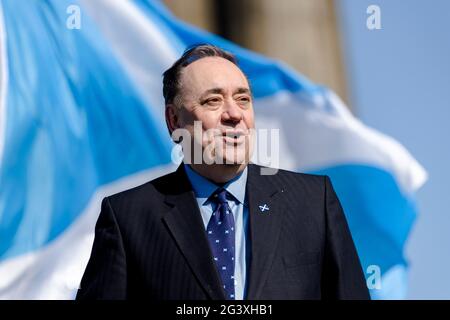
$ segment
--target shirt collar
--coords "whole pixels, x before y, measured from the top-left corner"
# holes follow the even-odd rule
[[[197,198],[202,200],[203,206],[214,191],[215,192],[220,186],[202,176],[192,169],[190,166],[183,163],[186,173],[189,179],[194,190],[195,194]],[[247,167],[240,174],[228,182],[223,186],[236,200],[242,204],[244,204],[246,187],[247,177]]]

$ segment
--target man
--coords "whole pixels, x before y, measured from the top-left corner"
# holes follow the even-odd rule
[[[238,66],[233,55],[211,45],[199,45],[191,48],[169,69],[164,73],[163,90],[166,106],[166,122],[173,139],[183,145],[184,161],[175,172],[156,179],[136,188],[105,198],[97,224],[93,250],[76,299],[230,299],[369,299],[368,292],[359,260],[341,206],[328,177],[277,170],[272,175],[262,174],[265,168],[249,163],[254,137],[254,113],[249,82]],[[202,135],[195,131],[200,128]]]

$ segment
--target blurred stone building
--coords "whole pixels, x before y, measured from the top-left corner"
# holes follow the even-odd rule
[[[163,0],[176,16],[187,22],[222,36],[242,46],[263,54],[283,61],[313,81],[328,86],[338,93],[341,98],[348,103],[346,83],[338,28],[333,0]]]

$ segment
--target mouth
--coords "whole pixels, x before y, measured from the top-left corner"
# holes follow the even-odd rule
[[[248,134],[244,131],[240,130],[238,131],[227,131],[222,133],[222,137],[226,144],[229,144],[238,145],[243,143],[245,139]]]
[[[242,132],[226,132],[228,133],[223,133],[222,136],[225,137],[237,139],[240,138],[240,137],[246,135]]]
[[[223,132],[222,131],[222,136],[234,138],[240,138],[241,136],[245,136],[247,135],[247,131],[243,129],[228,129]]]

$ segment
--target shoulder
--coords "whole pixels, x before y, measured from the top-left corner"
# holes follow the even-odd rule
[[[318,202],[319,203],[323,203],[330,185],[330,181],[329,177],[325,175],[312,174],[279,169],[275,170],[269,168],[253,164],[249,166],[249,179],[252,180],[250,183],[253,188],[261,188],[274,191],[281,191],[286,196],[290,197],[290,201],[303,201],[307,198],[310,203]]]
[[[138,212],[144,209],[153,208],[157,208],[163,204],[166,195],[174,191],[174,186],[177,182],[176,172],[173,172],[154,179],[138,186],[113,194],[105,198],[105,201],[109,202],[115,212],[126,211],[128,215],[131,212]]]
[[[249,164],[249,170],[253,178],[260,180],[265,180],[273,182],[298,183],[311,186],[322,186],[326,183],[326,179],[330,179],[326,175],[322,175],[291,171],[282,169],[273,168],[262,166],[255,164]]]

